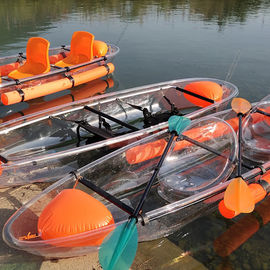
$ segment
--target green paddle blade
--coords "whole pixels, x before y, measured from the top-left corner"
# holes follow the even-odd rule
[[[182,133],[182,132],[186,127],[190,125],[191,120],[188,118],[181,116],[173,115],[175,116],[171,116],[168,121],[169,129],[170,132],[175,131],[176,131],[178,135]]]
[[[138,233],[136,223],[136,218],[131,218],[128,222],[124,223],[116,228],[113,232],[106,237],[101,246],[99,252],[99,261],[101,265],[104,270],[122,270],[129,269],[135,257],[137,249],[138,243]]]

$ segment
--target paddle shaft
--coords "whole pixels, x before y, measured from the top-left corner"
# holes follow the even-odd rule
[[[139,202],[131,217],[133,217],[137,218],[142,208],[148,194],[154,181],[156,178],[160,169],[171,146],[174,140],[174,137],[178,134],[174,131],[172,131],[171,136],[161,157],[155,169],[154,168],[154,172],[145,189],[140,201]]]
[[[241,166],[242,160],[242,144],[241,146],[242,142],[242,120],[243,114],[241,113],[238,114],[239,119],[239,123],[238,138],[238,175],[240,178],[242,170]]]
[[[185,89],[179,87],[175,87],[175,89],[179,91],[195,97],[208,102],[213,104],[216,102],[213,100],[208,98],[201,95],[197,94]]]

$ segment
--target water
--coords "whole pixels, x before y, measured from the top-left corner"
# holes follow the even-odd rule
[[[0,0],[0,56],[10,55],[24,50],[29,37],[36,36],[41,36],[51,41],[51,47],[68,44],[74,31],[81,30],[92,32],[97,39],[116,44],[120,47],[121,51],[114,61],[116,68],[114,78],[117,83],[113,90],[117,90],[146,84],[187,77],[210,77],[222,79],[227,79],[239,87],[240,96],[246,98],[252,102],[260,99],[270,93],[270,0],[183,0],[179,1],[159,0],[129,1],[122,0],[100,1],[74,0],[52,0],[42,1],[20,0],[14,1]],[[211,245],[215,236],[222,232],[228,224],[216,213],[188,225],[185,230],[188,236],[184,237],[178,232],[172,239],[211,269],[269,269],[269,260],[265,251],[263,256],[256,253],[252,254],[252,250],[264,250],[268,243],[264,240],[264,235],[269,235],[269,226],[264,227],[263,231],[256,235],[241,248],[229,257],[229,264],[217,259]],[[5,107],[0,106],[0,115],[27,107],[27,103]],[[250,249],[250,256],[247,263],[246,256]],[[257,262],[258,255],[261,263]]]

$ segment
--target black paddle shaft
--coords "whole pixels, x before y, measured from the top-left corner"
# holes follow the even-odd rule
[[[242,141],[242,120],[243,114],[241,113],[238,114],[239,122],[238,139],[238,175],[240,178],[242,169],[241,167],[242,163],[242,145],[241,147]]]
[[[137,218],[142,208],[148,194],[151,188],[154,181],[155,180],[160,169],[172,144],[174,140],[174,138],[177,134],[176,131],[172,131],[171,136],[161,157],[155,169],[154,168],[154,172],[145,189],[140,201],[139,202],[132,216],[133,217]]]

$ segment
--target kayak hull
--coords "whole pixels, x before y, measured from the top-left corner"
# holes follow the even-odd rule
[[[184,144],[180,141],[175,141],[169,155],[165,160],[158,177],[159,181],[155,183],[151,189],[149,196],[144,206],[144,213],[139,219],[137,226],[139,234],[139,241],[147,241],[166,236],[170,234],[217,205],[218,199],[209,202],[205,201],[209,194],[196,201],[199,196],[207,192],[212,186],[212,190],[217,188],[217,184],[226,180],[234,168],[234,162],[237,151],[237,140],[234,131],[225,121],[212,117],[208,117],[194,121],[194,125],[190,127],[191,132],[201,123],[201,127],[205,127],[206,134],[191,134],[188,129],[183,133],[202,141],[210,147],[214,147],[220,150],[223,156],[217,158],[214,153],[210,154],[198,146]],[[127,221],[129,214],[103,199],[81,184],[76,185],[77,179],[73,174],[69,174],[52,185],[19,209],[6,223],[3,230],[3,239],[11,246],[38,255],[50,258],[55,258],[77,256],[97,251],[100,246],[88,244],[89,242],[109,234],[113,229]],[[76,175],[90,179],[96,184],[131,207],[135,207],[140,199],[143,190],[153,171],[158,159],[157,157],[133,165],[128,162],[127,155],[128,151],[132,151],[138,146],[147,145],[158,140],[167,139],[169,135],[165,129],[155,134],[146,137],[138,142],[133,143],[119,149],[77,170]],[[68,236],[48,239],[42,239],[42,233],[38,229],[39,218],[42,212],[54,198],[64,190],[73,189],[74,185],[105,204],[113,216],[115,224],[110,225]],[[160,183],[175,174],[179,177],[190,175],[189,184],[193,181],[194,185],[184,186],[186,191],[172,202],[168,202],[160,193]],[[199,181],[197,171],[203,180],[208,175],[212,180],[208,179],[207,187]],[[218,170],[210,176],[205,164]],[[200,158],[198,163],[191,162],[190,157],[195,155]],[[218,133],[217,137],[212,141],[213,130]],[[194,184],[198,185],[195,192]],[[178,161],[172,164],[171,160]],[[216,194],[213,190],[210,195]],[[144,220],[145,226],[141,225]],[[219,132],[222,127],[222,133]]]
[[[144,128],[143,113],[128,104],[132,104],[146,108],[154,115],[159,115],[170,110],[170,104],[164,99],[164,95],[174,102],[177,107],[191,119],[206,115],[223,109],[231,98],[238,94],[238,90],[234,85],[220,80],[204,78],[194,78],[190,79],[177,80],[139,87],[89,98],[62,105],[24,116],[0,124],[0,133],[1,137],[0,146],[1,150],[0,155],[9,161],[1,165],[0,186],[13,186],[36,182],[56,181],[65,173],[78,169],[91,161],[124,145],[140,139],[159,130],[167,127],[167,123],[163,122]],[[188,84],[199,81],[213,81],[223,86],[223,96],[222,100],[203,108],[198,107],[193,104],[173,87],[177,86],[184,87]],[[118,119],[136,127],[139,131],[132,131],[113,122],[105,120],[110,124],[113,136],[104,140],[93,141],[94,136],[81,127],[80,132],[83,141],[79,141],[77,131],[78,125],[75,121],[86,121],[92,126],[99,128],[100,119],[98,115],[84,109],[86,105]]]

